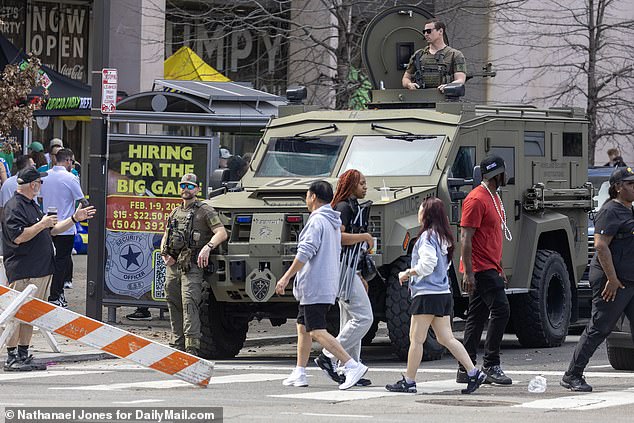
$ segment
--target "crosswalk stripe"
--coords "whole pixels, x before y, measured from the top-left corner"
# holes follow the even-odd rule
[[[286,371],[290,373],[294,368],[294,366],[262,365],[245,363],[235,364],[216,362],[214,368],[218,370],[259,371]],[[605,378],[634,379],[634,373],[629,372],[584,372],[585,378]],[[563,376],[565,370],[557,371],[531,370],[503,370],[508,375],[520,375],[534,376],[538,375],[547,376]],[[451,374],[456,375],[457,367],[452,369],[442,368],[422,368],[417,371],[418,374]],[[370,367],[368,372],[395,373],[401,374],[405,372],[403,368]],[[322,372],[322,370],[316,367],[309,367],[305,370],[309,372]]]
[[[51,387],[50,390],[76,390],[99,391],[118,391],[138,389],[168,389],[186,387],[192,387],[191,384],[178,380],[166,380],[162,381],[150,381],[93,385],[89,385],[83,386],[79,385],[58,387]],[[249,373],[251,374],[241,374],[215,377],[210,380],[210,385],[216,384],[239,383],[249,383],[279,380],[285,379],[287,375],[277,374]]]
[[[340,390],[318,391],[303,392],[290,394],[267,395],[271,397],[293,399],[298,399],[319,400],[331,402],[337,402],[361,400],[404,395],[403,393],[388,392],[384,387],[369,387],[367,388],[356,388],[344,391]],[[459,389],[464,388],[464,384],[459,384],[453,379],[422,382],[417,383],[417,388],[418,394],[433,394],[450,391],[454,391]]]
[[[105,373],[102,371],[84,371],[62,370],[54,370],[50,371],[42,371],[30,372],[0,373],[0,382],[5,381],[40,378],[43,377],[57,377],[70,376],[90,374],[96,374]],[[104,372],[107,373],[111,373],[108,371]]]
[[[514,407],[527,408],[568,410],[577,410],[581,411],[597,409],[630,404],[634,403],[634,388],[623,391],[616,391],[596,393],[584,394],[546,399],[537,400],[520,404],[514,405]]]

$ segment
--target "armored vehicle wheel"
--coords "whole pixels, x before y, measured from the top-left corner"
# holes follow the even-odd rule
[[[561,345],[564,341],[568,332],[572,307],[571,300],[571,288],[569,276],[564,260],[558,252],[543,249],[537,251],[533,273],[530,292],[524,295],[514,297],[511,304],[513,323],[520,344],[525,347],[556,347]]]
[[[389,336],[395,353],[399,359],[406,360],[408,354],[409,344],[410,317],[409,308],[411,301],[409,291],[407,286],[401,286],[398,279],[398,273],[407,269],[411,260],[410,256],[402,256],[392,264],[388,278],[387,284],[386,305],[386,317]],[[423,348],[423,360],[428,361],[441,359],[446,348],[439,344],[433,331],[430,329]]]
[[[231,311],[226,309],[226,305],[216,300],[212,292],[210,292],[208,300],[204,302],[201,308],[201,328],[202,334],[201,343],[200,356],[207,359],[215,359],[232,358],[236,356],[243,346],[248,329],[248,319],[241,316],[232,315]]]
[[[624,348],[617,347],[611,344],[609,338],[606,342],[608,359],[612,367],[616,370],[634,370],[634,352],[632,349]]]

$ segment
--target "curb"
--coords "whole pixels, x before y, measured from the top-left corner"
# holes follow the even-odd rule
[[[293,343],[297,341],[297,335],[286,335],[265,337],[249,338],[245,340],[243,348],[246,347],[261,347],[266,346],[286,344]]]
[[[34,363],[40,363],[49,365],[53,365],[63,363],[70,363],[90,361],[97,361],[111,359],[116,359],[117,357],[104,352],[89,352],[87,353],[70,353],[38,354],[38,357],[33,360]]]

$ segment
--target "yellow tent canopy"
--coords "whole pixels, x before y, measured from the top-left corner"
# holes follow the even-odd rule
[[[201,57],[188,47],[183,46],[171,56],[164,61],[164,78],[168,80],[192,80],[214,82],[230,82],[231,80],[223,75],[211,66],[204,62]]]

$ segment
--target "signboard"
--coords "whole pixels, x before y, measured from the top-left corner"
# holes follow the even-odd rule
[[[102,71],[102,93],[101,112],[105,114],[113,113],[116,111],[117,89],[117,69],[110,69],[104,68]]]
[[[89,1],[52,1],[0,0],[0,31],[19,49],[31,53],[40,59],[43,64],[69,78],[87,83],[88,79],[89,24],[91,19],[91,7]]]
[[[142,138],[129,135],[111,135],[108,168],[108,182],[106,204],[106,251],[104,303],[146,305],[165,300],[165,266],[160,254],[160,246],[170,212],[182,202],[178,185],[182,176],[187,173],[195,173],[201,182],[208,179],[207,165],[210,161],[209,139],[178,138],[178,142],[158,137]],[[206,186],[202,185],[201,193],[206,192]]]

